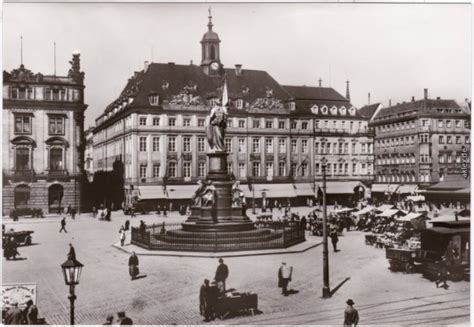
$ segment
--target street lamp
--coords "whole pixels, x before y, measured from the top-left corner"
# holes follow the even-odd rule
[[[322,291],[323,295],[323,298],[327,298],[331,297],[329,285],[329,269],[328,246],[328,241],[327,220],[327,216],[326,193],[326,165],[327,161],[326,158],[322,158],[321,163],[322,161],[323,186],[322,184],[323,194],[322,204],[323,206],[323,287]]]
[[[70,293],[69,297],[70,303],[70,325],[74,325],[74,301],[76,300],[76,296],[74,292],[75,285],[79,284],[79,281],[83,265],[78,261],[74,258],[68,258],[68,260],[61,264],[66,285],[70,285]]]

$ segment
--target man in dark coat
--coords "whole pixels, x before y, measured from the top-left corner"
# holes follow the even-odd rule
[[[135,253],[136,252],[132,252],[132,255],[130,256],[128,264],[129,268],[129,273],[131,277],[131,280],[134,280],[138,274],[138,268],[139,262],[138,258]]]
[[[67,257],[68,255],[68,259],[72,260],[76,260],[76,257],[75,250],[71,243],[69,243],[70,248]]]
[[[117,321],[119,325],[133,325],[133,323],[132,319],[126,316],[124,311],[116,313],[118,317]]]
[[[223,285],[223,289],[225,292],[226,284],[226,279],[228,278],[229,272],[227,265],[225,264],[222,258],[219,259],[219,264],[216,271],[214,280],[218,283],[221,282]]]
[[[66,225],[66,219],[64,216],[61,221],[61,228],[59,232],[62,232],[64,229],[65,233],[67,233],[67,230],[65,229]]]
[[[337,233],[337,229],[333,229],[330,235],[331,240],[333,247],[334,252],[339,252],[338,248],[337,250],[338,237]]]
[[[38,314],[38,310],[36,306],[31,299],[29,300],[28,300],[26,304],[26,308],[23,310],[24,318],[24,323],[30,325],[36,325],[37,323]]]
[[[77,209],[73,208],[71,210],[71,218],[74,219],[75,219],[76,214],[76,210]]]
[[[17,303],[13,303],[6,313],[5,318],[5,324],[8,325],[20,325],[22,324],[23,316],[24,316],[22,310],[18,308],[18,304]]]
[[[200,288],[199,299],[199,303],[200,315],[204,316],[205,317],[205,321],[209,321],[208,316],[208,306],[207,302],[208,294],[210,288],[208,279],[205,279],[203,284],[202,284]]]
[[[359,317],[358,312],[353,306],[355,304],[352,299],[350,299],[346,301],[347,307],[344,312],[344,321],[343,326],[357,326],[357,325],[359,321]]]
[[[215,281],[213,281],[210,286],[207,293],[206,304],[207,302],[207,309],[206,313],[205,320],[209,321],[215,319],[216,315],[217,305],[219,295],[219,291],[218,289]]]

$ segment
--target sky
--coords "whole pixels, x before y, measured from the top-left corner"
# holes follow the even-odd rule
[[[367,94],[371,92],[371,103],[380,102],[386,106],[390,100],[395,103],[423,97],[423,89],[428,88],[430,97],[448,98],[460,101],[471,97],[471,6],[463,4],[282,3],[211,3],[214,27],[221,40],[221,60],[226,68],[242,63],[244,69],[265,70],[282,85],[301,85],[316,86],[320,77],[324,86],[331,86],[345,96],[346,80],[350,81],[351,102],[358,108],[368,104]],[[144,67],[144,61],[171,62],[178,64],[200,63],[201,57],[200,41],[207,28],[209,3],[3,3],[3,69],[9,71],[20,66],[20,36],[23,36],[23,60],[26,67],[35,73],[52,74],[54,70],[54,42],[56,42],[56,69],[58,75],[67,75],[73,51],[79,50],[81,54],[81,68],[85,73],[86,127],[94,125],[97,117],[120,93],[129,77]]]

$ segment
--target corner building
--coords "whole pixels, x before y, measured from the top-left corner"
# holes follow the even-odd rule
[[[225,69],[220,57],[220,39],[213,30],[212,17],[209,17],[208,30],[201,39],[202,53],[201,65],[180,65],[173,63],[145,63],[144,70],[135,73],[130,79],[118,98],[97,118],[94,133],[94,171],[111,170],[114,162],[119,159],[124,162],[126,204],[131,204],[134,199],[161,201],[166,200],[189,200],[196,189],[196,181],[205,177],[207,173],[207,142],[204,129],[206,117],[210,108],[221,96],[224,77],[227,83],[230,103],[225,144],[229,153],[228,160],[228,172],[241,181],[246,197],[260,199],[303,201],[317,194],[316,174],[321,174],[321,166],[318,162],[320,154],[315,151],[317,133],[322,132],[314,125],[321,115],[331,116],[336,106],[337,117],[347,117],[347,128],[367,128],[367,121],[357,115],[357,111],[348,100],[331,88],[318,88],[282,86],[265,71],[245,69],[240,65]],[[361,175],[370,175],[369,165],[356,174],[343,165],[334,175],[341,180],[351,177],[358,181]],[[305,90],[311,93],[311,101],[315,100],[325,113],[311,111],[299,96]],[[358,138],[360,134],[343,132],[340,136]],[[336,126],[331,135],[336,138]]]
[[[46,212],[56,212],[61,208],[71,205],[80,211],[81,187],[83,172],[84,136],[83,138],[84,113],[87,107],[84,103],[84,73],[80,71],[80,54],[74,52],[68,76],[45,75],[31,72],[23,64],[10,72],[3,71],[3,154],[2,158],[3,176],[3,214],[8,216],[13,208],[21,214],[29,214],[31,209],[39,208]]]

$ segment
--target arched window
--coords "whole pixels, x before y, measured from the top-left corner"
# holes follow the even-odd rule
[[[216,59],[216,50],[214,45],[211,45],[210,48],[210,59],[212,60]]]
[[[20,209],[29,207],[30,197],[30,187],[26,185],[19,185],[15,188],[14,193],[14,205],[16,209]]]
[[[66,149],[69,145],[65,139],[61,137],[53,137],[45,141],[47,145],[48,153],[48,170],[65,170],[65,160],[66,156],[65,155]]]
[[[35,141],[29,137],[25,136],[20,136],[15,138],[10,142],[13,144],[14,156],[14,170],[23,171],[32,169],[32,155],[33,149],[36,145]]]

